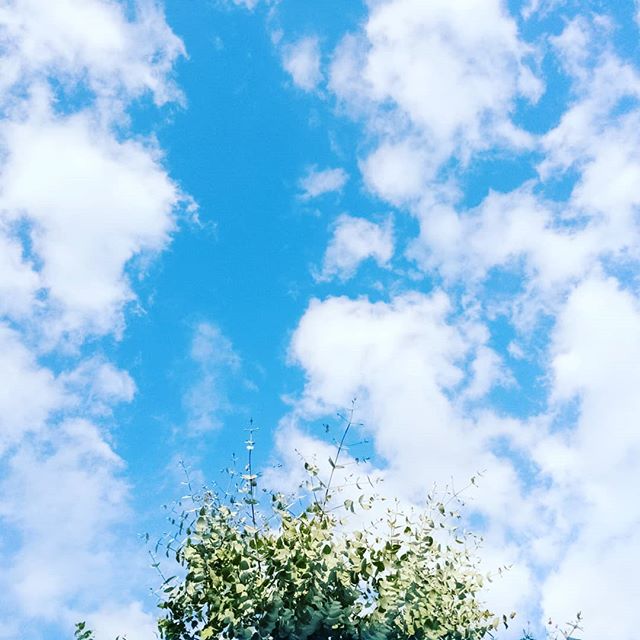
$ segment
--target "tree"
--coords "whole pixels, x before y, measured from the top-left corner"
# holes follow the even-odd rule
[[[279,492],[266,492],[267,502],[258,500],[257,477],[252,468],[253,428],[247,441],[248,463],[241,474],[231,473],[231,490],[206,489],[195,493],[188,480],[190,491],[173,523],[177,529],[165,548],[167,556],[174,556],[181,569],[179,576],[163,577],[159,604],[162,614],[157,624],[162,640],[242,639],[246,640],[479,640],[493,637],[500,625],[507,626],[515,614],[496,616],[482,605],[480,593],[487,576],[479,572],[477,554],[478,538],[459,529],[460,515],[453,509],[460,501],[457,493],[440,500],[430,496],[424,509],[418,513],[404,511],[397,507],[387,508],[383,518],[362,518],[380,499],[356,479],[334,489],[333,483],[352,421],[348,419],[335,455],[329,459],[330,476],[324,481],[315,463],[303,462],[307,477],[300,494],[289,498]],[[75,637],[90,640],[92,636],[81,622]],[[556,638],[567,638],[579,628],[575,623],[568,632],[556,629]],[[347,488],[359,491],[354,495],[340,492]]]
[[[452,521],[459,517],[446,502],[431,499],[424,512],[413,514],[390,508],[383,519],[360,527],[353,521],[360,511],[370,510],[376,498],[370,494],[338,501],[332,483],[352,421],[348,421],[334,458],[329,459],[331,473],[327,481],[322,480],[316,464],[304,462],[308,480],[303,486],[302,508],[300,495],[290,501],[279,493],[270,493],[268,509],[259,511],[256,495],[257,477],[252,468],[253,435],[247,442],[249,461],[235,492],[206,491],[193,497],[193,508],[179,517],[179,532],[185,534],[175,550],[175,557],[184,570],[183,577],[167,579],[162,589],[160,635],[165,640],[205,640],[212,638],[252,640],[344,640],[375,639],[473,640],[488,637],[501,624],[508,625],[507,616],[499,618],[483,607],[477,596],[486,578],[478,571],[474,537],[460,532]]]

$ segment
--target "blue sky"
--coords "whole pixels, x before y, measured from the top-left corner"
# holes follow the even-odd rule
[[[298,451],[323,463],[330,449],[321,425],[356,399],[370,460],[365,470],[406,505],[418,504],[433,483],[462,485],[480,469],[485,475],[469,499],[469,516],[484,534],[484,567],[513,566],[485,595],[493,608],[521,612],[510,639],[529,621],[540,634],[545,622],[585,614],[585,637],[634,639],[638,584],[632,568],[640,563],[637,390],[640,356],[640,227],[640,5],[630,1],[391,0],[300,2],[293,0],[61,0],[0,2],[0,430],[0,638],[67,638],[77,619],[87,619],[102,640],[126,633],[129,640],[153,639],[155,577],[138,534],[160,535],[166,527],[162,506],[181,494],[181,459],[197,480],[214,480],[242,446],[250,418],[259,427],[257,456],[267,481],[292,488],[300,477]]]

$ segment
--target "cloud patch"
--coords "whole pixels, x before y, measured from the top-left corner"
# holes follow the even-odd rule
[[[305,373],[306,384],[292,412],[292,420],[313,420],[346,407],[355,394],[388,488],[411,502],[429,482],[470,476],[480,468],[490,471],[470,506],[485,526],[486,558],[497,562],[502,549],[519,568],[514,583],[495,597],[500,610],[511,597],[530,619],[567,619],[581,608],[585,614],[585,636],[634,638],[636,624],[631,603],[638,597],[622,561],[640,559],[637,531],[640,513],[635,507],[638,396],[631,387],[638,376],[639,304],[637,282],[640,240],[638,222],[640,78],[636,62],[620,53],[614,19],[604,15],[570,16],[562,2],[529,2],[522,11],[525,20],[557,12],[565,27],[544,49],[562,72],[567,99],[554,122],[540,133],[527,130],[530,119],[515,116],[521,104],[534,104],[544,90],[539,42],[526,43],[503,2],[423,3],[411,0],[370,2],[361,29],[345,35],[333,54],[328,84],[343,111],[362,124],[360,171],[368,191],[418,220],[420,231],[405,254],[432,289],[428,295],[407,281],[405,294],[387,290],[384,299],[375,303],[364,297],[330,297],[310,303],[291,341],[291,358]],[[487,155],[502,157],[507,172],[513,156],[532,169],[525,180],[508,190],[468,174],[486,161]],[[465,185],[480,186],[488,189],[473,205],[467,204]],[[327,254],[340,255],[337,231],[328,243]]]
[[[234,351],[231,343],[214,324],[202,322],[195,329],[191,344],[190,355],[193,362],[197,366],[196,380],[183,396],[183,405],[187,415],[187,429],[193,434],[209,431],[221,427],[223,414],[229,411],[231,405],[228,398],[226,380],[230,373],[236,373],[240,366],[240,359]]]
[[[26,118],[0,124],[6,157],[0,182],[0,202],[7,225],[26,224],[31,244],[31,256],[38,263],[37,275],[22,262],[23,275],[17,282],[25,282],[27,297],[37,285],[47,294],[48,331],[53,339],[66,335],[103,334],[122,329],[124,305],[134,298],[124,269],[134,255],[163,250],[175,225],[174,210],[179,200],[179,191],[157,161],[157,151],[136,141],[117,141],[109,131],[102,128],[90,110],[59,118],[50,112],[49,106],[35,103]]]
[[[343,281],[353,276],[360,264],[371,257],[381,267],[386,266],[392,258],[394,247],[393,232],[390,219],[386,223],[378,224],[363,218],[354,217],[344,214],[339,216],[334,225],[333,234],[325,253],[321,272],[317,276],[319,280],[329,280],[335,277]]]
[[[299,180],[300,196],[301,200],[311,200],[330,193],[340,193],[348,181],[348,175],[344,169],[340,168],[335,168],[319,169],[315,166],[311,166],[307,171],[305,175]]]
[[[284,69],[290,75],[295,86],[305,91],[310,92],[316,89],[322,80],[320,47],[318,38],[312,36],[308,36],[293,43],[284,46],[282,52],[282,61]]]
[[[185,52],[182,41],[168,27],[160,6],[154,2],[142,2],[135,5],[136,14],[133,20],[127,18],[124,3],[101,0],[59,0],[42,4],[36,0],[18,0],[0,9],[0,20],[3,55],[0,64],[0,93],[16,85],[24,86],[57,75],[71,88],[74,82],[86,80],[92,92],[100,98],[135,97],[149,91],[158,105],[177,98],[180,94],[170,77],[175,59]]]
[[[487,2],[471,0],[453,4],[442,0],[426,3],[415,0],[390,0],[372,4],[362,31],[346,36],[335,51],[331,67],[329,86],[348,109],[365,118],[368,128],[380,138],[383,145],[396,145],[404,140],[417,137],[430,166],[439,167],[453,154],[463,160],[474,151],[487,148],[493,144],[521,147],[531,143],[530,137],[510,122],[515,99],[537,100],[543,87],[526,62],[530,48],[519,39],[515,22],[498,0]]]
[[[160,148],[130,131],[127,110],[133,100],[159,105],[182,98],[172,79],[173,64],[184,52],[184,45],[168,26],[156,2],[129,3],[106,0],[64,0],[42,3],[31,0],[17,0],[0,7],[0,157],[0,337],[3,365],[0,431],[0,525],[8,542],[0,548],[1,618],[15,621],[15,636],[41,637],[42,626],[70,636],[73,624],[108,605],[130,613],[125,617],[135,625],[144,617],[132,588],[139,565],[124,532],[129,514],[130,488],[110,431],[114,407],[133,398],[136,383],[101,353],[100,337],[120,337],[125,324],[125,306],[136,298],[129,279],[134,258],[156,254],[168,246],[182,196],[162,165]]]

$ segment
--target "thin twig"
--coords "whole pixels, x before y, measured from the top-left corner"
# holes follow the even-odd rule
[[[248,452],[248,461],[249,489],[251,513],[252,523],[255,529],[257,526],[255,511],[255,507],[254,486],[258,483],[254,483],[254,479],[252,471],[252,454],[255,442],[253,436],[255,429],[253,425],[253,419],[251,419],[249,429],[249,439],[246,443]]]
[[[355,410],[355,404],[356,400],[355,397],[352,401],[348,419],[339,444],[337,448],[336,456],[333,462],[332,467],[322,503],[322,510],[325,511],[326,505],[329,498],[329,493],[336,467],[337,467],[340,455],[343,448],[346,437],[353,423],[353,417]]]

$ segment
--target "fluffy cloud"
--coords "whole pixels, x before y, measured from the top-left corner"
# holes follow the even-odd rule
[[[0,381],[0,457],[9,448],[22,440],[25,434],[42,429],[44,422],[51,412],[62,407],[65,403],[64,390],[51,371],[39,366],[33,353],[23,342],[19,333],[0,323],[0,357],[2,377]]]
[[[304,200],[309,200],[329,193],[340,192],[343,188],[348,180],[348,174],[341,168],[328,168],[323,170],[319,170],[315,167],[310,167],[299,183],[301,191],[301,198]]]
[[[429,155],[418,140],[405,140],[397,143],[384,142],[361,163],[362,174],[368,188],[382,198],[396,205],[402,205],[419,197],[423,192],[426,184],[434,177],[436,168],[430,160]]]
[[[624,259],[638,259],[639,238],[635,215],[640,199],[636,186],[640,175],[640,158],[638,154],[640,113],[637,107],[624,108],[625,101],[636,101],[640,96],[640,75],[635,68],[615,55],[607,40],[608,26],[592,25],[576,18],[555,42],[560,54],[567,59],[567,71],[571,74],[577,99],[564,114],[558,126],[545,135],[542,142],[546,157],[538,168],[543,179],[559,172],[577,171],[578,179],[570,199],[571,211],[577,216],[587,216],[598,230],[598,242],[601,253]]]
[[[635,632],[635,621],[628,608],[628,599],[639,596],[638,587],[624,566],[640,556],[640,537],[636,534],[640,523],[640,509],[636,506],[635,489],[640,481],[636,461],[640,452],[640,439],[635,425],[640,405],[634,386],[640,357],[640,304],[635,296],[622,288],[616,280],[595,274],[576,287],[559,317],[552,344],[553,399],[560,404],[579,401],[579,414],[575,424],[541,442],[535,450],[536,461],[553,481],[551,496],[556,509],[569,509],[574,531],[563,558],[548,578],[543,592],[545,613],[555,618],[568,612],[581,609],[588,612],[585,621],[586,631],[591,638],[610,634],[614,637],[631,638]]]
[[[4,224],[0,229],[0,315],[18,319],[29,315],[35,304],[35,297],[40,287],[40,278],[30,261],[24,259],[23,249],[17,232],[11,232],[11,225]]]
[[[635,489],[640,481],[634,465],[640,452],[635,424],[639,409],[633,385],[638,376],[640,311],[635,275],[638,267],[640,73],[612,47],[613,21],[601,15],[567,20],[563,31],[549,41],[570,86],[568,104],[547,132],[534,136],[511,123],[516,99],[536,100],[542,86],[526,65],[531,48],[522,42],[502,2],[422,3],[405,0],[371,1],[362,32],[347,35],[334,54],[329,85],[349,114],[364,121],[363,139],[370,150],[359,164],[369,191],[416,217],[421,228],[406,254],[426,276],[440,282],[448,294],[404,294],[375,304],[363,299],[332,298],[311,303],[292,338],[291,357],[306,373],[306,386],[293,414],[299,419],[330,414],[357,395],[361,412],[381,459],[387,488],[411,501],[430,481],[470,475],[483,467],[490,471],[470,507],[485,517],[488,563],[499,564],[501,549],[518,568],[507,588],[493,592],[492,600],[500,610],[510,596],[535,620],[537,602],[545,615],[561,622],[582,608],[588,637],[635,638],[633,605],[639,594],[627,567],[640,557]],[[464,206],[455,180],[475,154],[508,147],[536,166],[537,176],[508,192],[491,191],[477,206]],[[502,384],[521,397],[534,393],[540,399],[525,418],[493,409],[493,392]],[[560,2],[530,2],[523,11],[524,19],[555,10]],[[496,321],[515,335],[508,346],[496,348],[491,332]],[[569,194],[558,196],[555,188],[561,181]],[[521,375],[524,360],[532,367]]]
[[[197,368],[197,382],[184,394],[183,404],[186,411],[189,431],[197,433],[214,429],[221,425],[221,414],[229,409],[225,380],[230,372],[237,372],[240,365],[240,359],[234,351],[231,342],[223,335],[218,327],[210,323],[203,322],[196,327],[191,346],[191,357]]]
[[[16,531],[20,543],[9,557],[3,556],[3,589],[5,606],[13,606],[31,616],[57,621],[63,619],[70,602],[82,594],[94,605],[115,571],[113,541],[110,529],[121,520],[125,512],[126,485],[117,478],[123,463],[106,443],[95,426],[83,420],[67,420],[37,443],[24,445],[10,460],[8,477],[3,480],[0,512],[10,532]]]
[[[320,52],[318,39],[310,36],[301,39],[283,48],[283,64],[284,68],[290,75],[295,85],[305,91],[313,91],[322,80],[322,75],[320,62]]]
[[[393,233],[390,221],[384,224],[377,224],[363,218],[342,215],[336,220],[331,240],[325,253],[321,272],[318,277],[322,280],[328,280],[335,277],[345,280],[353,275],[361,262],[369,258],[374,259],[379,266],[385,266],[393,256]]]
[[[543,17],[547,16],[553,10],[566,1],[564,0],[530,0],[524,4],[521,13],[521,14],[525,20],[538,16]]]
[[[497,586],[491,597],[499,608],[518,607],[521,611],[528,598],[531,602],[533,585],[530,571],[522,557],[522,550],[509,539],[510,531],[531,526],[540,514],[536,503],[524,504],[521,484],[512,461],[493,452],[496,435],[506,438],[520,425],[503,423],[488,414],[483,420],[474,420],[466,409],[467,402],[501,382],[500,367],[486,342],[489,334],[471,320],[461,324],[453,318],[451,302],[443,292],[427,295],[415,293],[396,297],[389,302],[372,303],[366,299],[331,298],[311,303],[292,338],[290,358],[305,370],[306,380],[303,394],[295,406],[292,423],[284,421],[279,446],[285,461],[295,468],[297,458],[292,454],[293,443],[309,457],[315,445],[296,433],[296,421],[314,419],[348,407],[353,397],[357,397],[357,418],[371,438],[382,467],[366,471],[384,478],[382,490],[411,504],[419,504],[436,481],[441,486],[463,487],[476,472],[486,470],[481,490],[471,496],[473,510],[489,519],[486,562],[496,565],[518,562],[519,568],[508,579],[508,589]],[[327,447],[316,443],[314,451],[326,457]]]
[[[561,211],[567,211],[556,203],[543,200],[532,192],[532,185],[526,185],[510,193],[492,193],[477,207],[471,210],[460,212],[448,204],[421,205],[418,211],[420,223],[420,236],[411,244],[408,254],[425,270],[436,269],[450,282],[463,279],[469,284],[484,280],[492,269],[497,267],[518,273],[524,264],[527,289],[535,288],[539,293],[549,294],[575,280],[587,272],[606,248],[602,243],[601,224],[597,223],[580,226],[568,225],[561,220]]]
[[[135,254],[161,250],[166,244],[174,224],[173,212],[178,200],[177,190],[157,161],[154,150],[133,141],[118,142],[114,136],[100,127],[90,111],[57,118],[45,106],[42,114],[38,105],[25,120],[1,123],[0,130],[6,156],[0,186],[0,202],[6,224],[26,224],[32,245],[32,257],[42,265],[37,276],[22,263],[23,276],[15,283],[27,282],[26,295],[32,294],[35,282],[47,293],[47,306],[59,316],[57,322],[49,325],[49,331],[59,334],[79,332],[106,333],[121,327],[123,305],[133,298],[125,273],[126,264]]]
[[[72,397],[74,401],[83,403],[86,411],[95,416],[110,415],[112,406],[121,402],[130,402],[134,397],[136,390],[135,383],[127,372],[116,368],[113,364],[101,357],[95,356],[87,360],[83,361],[73,370],[60,375],[59,380]]]
[[[451,460],[456,459],[459,475],[470,477],[483,463],[466,454],[467,447],[459,448],[463,439],[472,451],[477,445],[477,434],[451,401],[448,395],[469,382],[465,372],[465,362],[483,342],[486,334],[473,325],[460,329],[448,324],[448,317],[452,310],[447,296],[440,292],[430,296],[410,294],[396,298],[389,303],[372,303],[365,299],[332,298],[312,303],[300,322],[291,342],[291,359],[304,368],[307,378],[304,394],[298,407],[310,415],[321,415],[348,406],[354,396],[361,399],[361,411],[375,433],[377,450],[396,468],[410,469],[420,465],[430,469],[430,478],[446,482],[450,477]],[[408,482],[414,489],[423,488],[425,479],[415,475]],[[451,458],[444,454],[443,447],[450,451]]]
[[[453,4],[442,0],[426,3],[415,0],[389,0],[371,4],[368,18],[361,33],[347,36],[336,50],[331,68],[330,87],[351,110],[366,117],[369,128],[382,138],[382,144],[396,145],[406,139],[420,139],[420,156],[426,156],[428,167],[437,168],[453,154],[465,159],[470,152],[497,143],[519,146],[530,144],[530,137],[511,123],[510,116],[518,96],[534,100],[540,95],[541,85],[525,62],[529,49],[518,37],[516,25],[499,0],[488,2],[473,0]],[[404,158],[408,161],[395,173],[416,176],[415,153]]]
[[[456,208],[450,198],[426,199],[412,209],[420,221],[421,235],[410,247],[409,254],[425,269],[436,269],[448,280],[464,279],[467,283],[484,280],[493,268],[499,268],[526,276],[523,285],[527,294],[543,295],[548,306],[550,292],[561,295],[598,264],[607,261],[623,264],[638,260],[639,235],[635,217],[640,202],[636,186],[640,177],[640,161],[637,151],[640,112],[636,109],[619,109],[623,101],[640,97],[640,78],[633,67],[617,58],[602,40],[602,26],[596,27],[581,18],[570,23],[554,42],[571,76],[576,97],[557,125],[538,141],[545,158],[538,164],[539,178],[508,193],[491,192],[479,206],[467,210]],[[544,198],[544,188],[549,181],[573,175],[578,175],[568,200],[560,202]],[[377,180],[384,179],[384,171],[380,171]]]
[[[74,621],[93,614],[102,632],[110,633],[116,608],[136,629],[118,628],[118,632],[149,634],[149,622],[130,590],[139,567],[118,533],[128,514],[128,485],[123,475],[124,463],[112,447],[108,427],[114,405],[132,400],[136,387],[130,376],[100,355],[100,344],[87,339],[121,333],[126,304],[136,298],[129,281],[132,259],[160,252],[168,244],[181,194],[161,165],[161,152],[154,143],[133,137],[127,127],[126,109],[132,99],[147,95],[157,104],[181,97],[170,77],[174,60],[184,51],[181,41],[171,32],[156,2],[124,3],[107,0],[64,0],[48,3],[20,0],[0,6],[0,100],[3,116],[0,126],[1,165],[0,192],[0,336],[3,379],[0,401],[1,526],[7,537],[0,551],[2,599],[0,617],[15,620],[16,629],[3,629],[3,634],[39,637],[46,623],[68,634]],[[80,109],[64,97],[77,91],[86,94]]]
[[[107,605],[87,618],[87,624],[95,633],[97,637],[108,639],[115,638],[126,632],[128,640],[154,640],[157,636],[156,630],[157,626],[154,617],[147,613],[139,602],[133,602],[126,606]]]
[[[171,32],[158,5],[153,2],[136,3],[136,20],[128,20],[124,4],[107,0],[64,0],[42,3],[37,0],[16,0],[0,8],[0,29],[3,54],[0,64],[0,90],[6,90],[15,84],[23,85],[56,75],[71,87],[74,81],[86,79],[92,91],[100,97],[116,97],[124,92],[128,96],[135,96],[147,91],[151,91],[156,102],[161,104],[178,96],[177,91],[169,77],[175,58],[184,53],[182,42]]]

